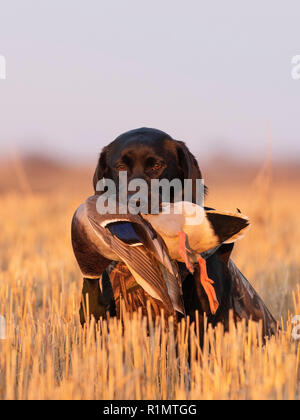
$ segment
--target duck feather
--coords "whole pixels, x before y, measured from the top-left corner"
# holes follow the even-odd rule
[[[178,269],[170,260],[167,249],[161,237],[157,235],[150,225],[138,215],[129,214],[121,215],[99,214],[96,207],[97,195],[86,199],[86,212],[89,223],[96,235],[101,238],[104,243],[106,248],[111,248],[116,255],[118,259],[125,263],[138,283],[148,294],[164,303],[170,312],[174,309],[179,312],[184,313],[181,286]],[[131,224],[130,228],[119,227],[125,223]],[[127,243],[129,238],[131,243]]]

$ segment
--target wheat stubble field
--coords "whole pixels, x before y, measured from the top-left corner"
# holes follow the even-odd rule
[[[12,163],[0,167],[0,314],[6,317],[6,340],[0,340],[0,399],[300,399],[300,343],[291,337],[293,315],[300,314],[300,171],[286,167],[259,166],[251,171],[247,168],[235,168],[229,177],[226,166],[219,175],[208,167],[206,181],[211,189],[206,204],[227,210],[239,207],[252,221],[252,229],[236,247],[234,259],[242,271],[262,296],[282,327],[282,331],[263,345],[259,332],[260,326],[251,323],[247,331],[244,324],[232,325],[229,333],[224,333],[221,326],[207,331],[204,348],[199,348],[196,328],[187,321],[182,323],[175,335],[171,318],[168,330],[160,319],[152,320],[148,335],[145,321],[138,313],[130,320],[125,313],[124,332],[120,321],[114,319],[100,322],[96,328],[92,323],[84,329],[80,327],[78,314],[81,291],[81,277],[72,252],[70,240],[70,222],[74,210],[83,199],[92,193],[90,182],[91,170],[49,167],[43,162],[29,162],[27,166],[16,160]],[[191,363],[187,361],[188,343],[191,348]]]

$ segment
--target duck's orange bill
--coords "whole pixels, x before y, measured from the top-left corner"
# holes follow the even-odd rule
[[[218,302],[215,290],[213,286],[214,282],[208,277],[206,265],[206,261],[202,257],[198,257],[198,261],[200,270],[200,281],[207,295],[209,301],[210,309],[212,314],[215,314],[219,306],[219,302]]]

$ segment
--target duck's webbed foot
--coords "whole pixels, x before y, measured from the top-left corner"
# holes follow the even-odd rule
[[[212,280],[208,277],[206,265],[206,261],[200,256],[198,256],[198,262],[200,270],[200,282],[203,287],[208,299],[211,312],[214,316],[219,306],[219,304],[213,284],[214,284],[213,280]]]
[[[186,238],[187,240],[186,234],[183,232],[179,232],[179,248],[178,250],[181,257],[187,268],[192,274],[194,273],[194,269],[193,264],[187,253],[186,242]]]

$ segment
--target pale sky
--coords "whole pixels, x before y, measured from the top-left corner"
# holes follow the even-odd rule
[[[196,0],[0,0],[0,54],[6,58],[6,80],[0,80],[0,154],[6,153],[13,147],[21,151],[31,151],[55,154],[79,161],[94,158],[102,147],[124,131],[143,126],[158,128],[187,143],[191,150],[199,156],[225,153],[231,156],[255,157],[264,155],[268,128],[270,126],[274,157],[300,159],[300,81],[291,78],[291,58],[300,54],[300,0],[202,1]]]

